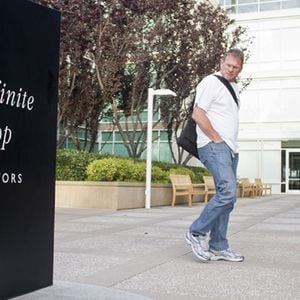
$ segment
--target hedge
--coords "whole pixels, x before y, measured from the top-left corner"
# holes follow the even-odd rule
[[[107,154],[102,155],[74,150],[57,150],[56,178],[58,180],[67,180],[82,181],[86,180],[95,181],[118,181],[141,182],[146,182],[146,160],[135,162],[129,158],[120,157]],[[184,166],[170,163],[153,161],[151,173],[153,183],[169,183],[169,174],[187,174],[191,176],[192,182],[197,183],[203,182],[203,175],[209,175],[209,172],[205,168]]]

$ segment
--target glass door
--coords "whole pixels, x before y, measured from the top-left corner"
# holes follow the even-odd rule
[[[286,191],[289,193],[300,193],[300,148],[299,151],[295,151],[295,149],[291,150],[287,150],[286,153],[287,157],[286,158],[286,162],[287,166],[286,171]]]

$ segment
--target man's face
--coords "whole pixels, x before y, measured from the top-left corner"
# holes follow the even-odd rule
[[[224,60],[223,58],[220,63],[220,71],[223,77],[227,79],[229,81],[234,81],[242,69],[242,63],[239,57],[238,57],[234,55],[230,54],[226,56]]]

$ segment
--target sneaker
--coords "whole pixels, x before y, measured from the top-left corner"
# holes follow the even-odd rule
[[[196,257],[203,261],[208,261],[210,258],[212,254],[208,251],[209,248],[208,243],[208,239],[207,241],[208,236],[207,235],[201,236],[202,235],[196,236],[194,235],[188,231],[185,236],[185,239],[188,244],[191,245],[192,250]]]
[[[188,231],[185,236],[185,239],[188,244],[192,246],[193,245],[195,245],[200,244],[204,251],[208,251],[209,249],[208,239],[208,235],[199,235],[197,236]]]
[[[211,249],[209,251],[212,255],[211,254],[210,260],[215,261],[222,260],[236,262],[241,262],[244,260],[244,256],[243,256],[240,254],[235,252],[229,248],[225,250],[218,251]]]

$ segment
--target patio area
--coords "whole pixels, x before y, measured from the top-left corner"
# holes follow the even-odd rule
[[[201,263],[194,256],[183,237],[189,225],[198,215],[204,207],[204,203],[196,203],[191,209],[185,205],[155,207],[151,209],[111,210],[56,208],[54,286],[17,298],[22,300],[29,299],[115,299],[145,299],[168,300],[205,299],[298,299],[300,291],[299,285],[300,279],[300,195],[273,195],[271,196],[239,199],[231,218],[229,233],[229,239],[232,248],[244,254],[246,259],[243,263],[215,262]]]

